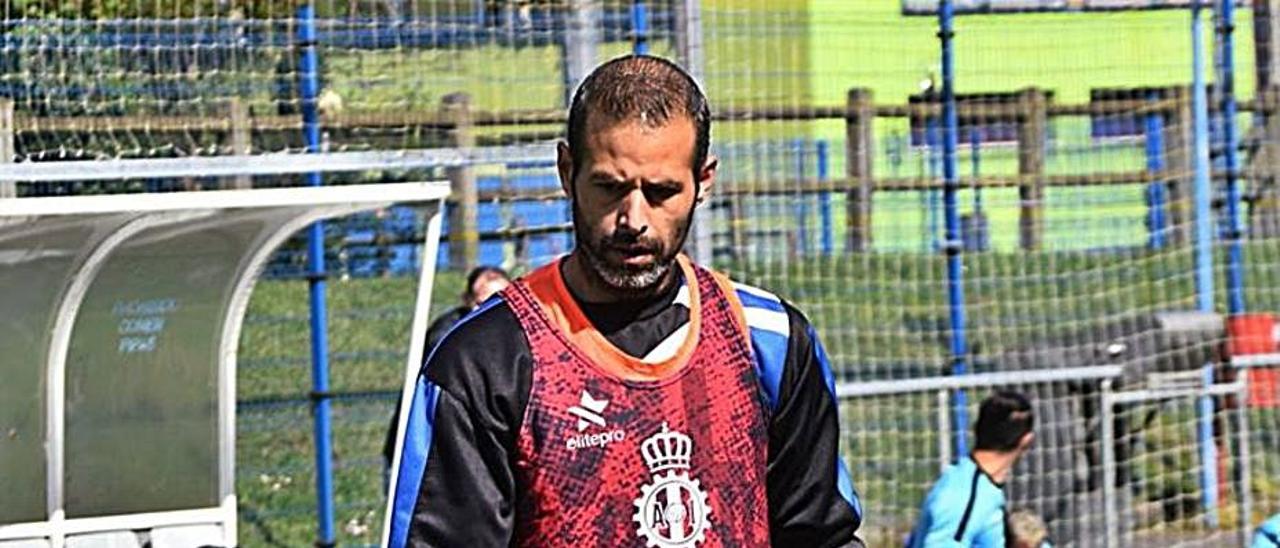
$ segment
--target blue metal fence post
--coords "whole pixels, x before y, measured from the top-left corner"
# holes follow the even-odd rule
[[[649,45],[650,33],[647,7],[643,1],[637,1],[632,4],[631,14],[633,30],[633,53],[637,55],[647,55],[650,49]]]
[[[831,255],[833,248],[834,232],[832,216],[831,191],[824,190],[819,193],[819,207],[821,238],[821,253],[825,256]],[[816,144],[817,164],[817,179],[822,182],[829,181],[829,148],[827,140],[818,140]]]
[[[1193,127],[1194,145],[1193,168],[1194,175],[1193,194],[1195,263],[1198,310],[1211,313],[1215,308],[1214,300],[1213,245],[1213,223],[1211,205],[1210,159],[1208,137],[1208,110],[1204,72],[1201,0],[1193,0],[1191,14],[1193,89]],[[1213,440],[1212,401],[1204,396],[1199,403],[1198,427],[1200,442],[1202,503],[1206,512],[1206,520],[1211,527],[1217,527],[1217,452]]]
[[[939,247],[938,237],[937,190],[930,188],[923,191],[923,203],[925,210],[925,228],[926,232],[924,241],[925,249],[929,251],[937,251]],[[939,164],[943,158],[936,152],[938,145],[938,120],[932,116],[927,116],[925,120],[925,149],[927,157],[928,173],[929,179],[932,180],[938,177]]]
[[[1192,14],[1193,75],[1192,84],[1193,140],[1193,205],[1197,304],[1199,310],[1209,312],[1214,311],[1214,284],[1212,258],[1213,228],[1211,205],[1210,161],[1208,137],[1208,114],[1206,84],[1204,80],[1203,41],[1201,26],[1201,0],[1194,0]]]
[[[1159,250],[1164,248],[1167,235],[1167,223],[1165,211],[1167,199],[1167,190],[1164,180],[1157,179],[1148,184],[1147,193],[1148,214],[1147,223],[1149,232],[1148,245],[1151,250]],[[1145,115],[1145,139],[1146,169],[1150,172],[1161,172],[1165,166],[1163,135],[1164,131],[1164,113],[1152,110]],[[1154,103],[1160,99],[1160,93],[1154,89],[1147,92],[1146,101]]]
[[[317,221],[309,227],[307,274],[309,286],[312,372],[312,393],[314,430],[318,524],[317,546],[333,546],[335,542],[332,476],[332,463],[327,332],[324,224]],[[308,154],[321,152],[321,138],[317,100],[320,90],[316,24],[314,6],[306,2],[298,8],[299,85],[304,136]],[[323,182],[320,173],[307,173],[307,186],[321,186]]]
[[[1221,0],[1218,30],[1221,46],[1219,84],[1221,92],[1221,107],[1224,168],[1226,175],[1225,185],[1226,195],[1225,213],[1226,231],[1224,235],[1227,246],[1226,284],[1228,313],[1233,316],[1243,314],[1248,310],[1244,292],[1245,284],[1243,259],[1245,231],[1240,215],[1241,193],[1238,169],[1237,103],[1234,94],[1234,22],[1235,0]],[[1243,508],[1244,522],[1249,522],[1248,505],[1245,501]],[[1209,402],[1209,413],[1210,430],[1213,431],[1212,414],[1212,402]],[[1208,382],[1213,382],[1212,364],[1206,373]],[[1208,442],[1216,447],[1218,436]],[[1211,467],[1216,469],[1218,464],[1215,460]],[[1247,502],[1247,492],[1242,495]]]
[[[1220,0],[1220,15],[1217,30],[1220,36],[1221,53],[1218,57],[1220,63],[1218,81],[1221,97],[1220,113],[1221,119],[1222,151],[1224,163],[1226,199],[1225,210],[1227,228],[1223,236],[1227,244],[1226,284],[1228,312],[1233,315],[1245,313],[1246,309],[1244,294],[1243,250],[1242,241],[1244,233],[1240,220],[1240,207],[1241,195],[1238,178],[1238,137],[1236,131],[1237,104],[1234,95],[1234,0]]]
[[[945,218],[945,238],[943,249],[946,254],[951,336],[952,375],[967,375],[967,349],[962,253],[958,199],[959,182],[957,161],[958,127],[954,89],[953,42],[953,5],[951,0],[940,0],[939,19],[942,64],[943,202]],[[956,390],[953,397],[953,430],[955,437],[955,455],[962,456],[968,454],[967,435],[968,426],[967,409],[967,397],[964,390]]]

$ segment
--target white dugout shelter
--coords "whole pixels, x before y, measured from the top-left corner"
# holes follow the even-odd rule
[[[0,547],[130,547],[149,542],[155,547],[236,545],[235,444],[236,356],[242,322],[254,282],[274,250],[290,236],[314,221],[401,204],[415,204],[424,211],[427,227],[413,331],[424,331],[447,183],[398,184],[76,197],[0,199],[0,437]],[[420,337],[409,337],[408,375],[422,355]]]

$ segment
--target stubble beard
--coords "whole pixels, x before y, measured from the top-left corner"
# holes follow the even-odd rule
[[[644,293],[654,288],[662,281],[666,279],[686,239],[693,211],[676,228],[678,237],[674,245],[667,247],[665,243],[640,236],[639,240],[648,244],[653,249],[655,260],[650,264],[640,267],[612,263],[607,257],[608,250],[617,238],[613,235],[602,235],[595,237],[588,228],[582,225],[576,202],[573,207],[575,236],[585,261],[598,280],[618,292],[631,295]]]

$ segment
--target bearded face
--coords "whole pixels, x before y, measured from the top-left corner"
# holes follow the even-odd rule
[[[689,119],[675,118],[658,127],[637,122],[591,123],[587,140],[588,152],[583,166],[573,166],[566,150],[561,150],[561,178],[572,182],[565,187],[572,198],[575,233],[580,253],[598,280],[621,295],[647,291],[665,279],[685,242],[702,180],[696,180],[691,164],[696,135],[693,123]],[[702,171],[707,182],[714,171],[713,167]]]
[[[599,233],[579,222],[581,216],[575,211],[574,220],[575,235],[587,263],[602,281],[612,288],[625,292],[641,292],[652,287],[664,279],[674,263],[687,237],[689,224],[688,216],[679,222],[668,238],[664,239],[649,236],[626,227],[620,227],[611,233]]]

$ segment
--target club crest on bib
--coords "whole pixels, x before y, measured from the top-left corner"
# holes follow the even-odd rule
[[[652,435],[642,443],[641,452],[652,478],[649,483],[641,486],[641,496],[635,500],[636,512],[633,518],[638,527],[637,531],[646,541],[646,546],[661,548],[691,548],[704,541],[706,532],[709,528],[711,510],[706,493],[701,488],[699,480],[689,478],[693,448],[693,440],[683,433],[671,431],[665,422],[661,432]]]

